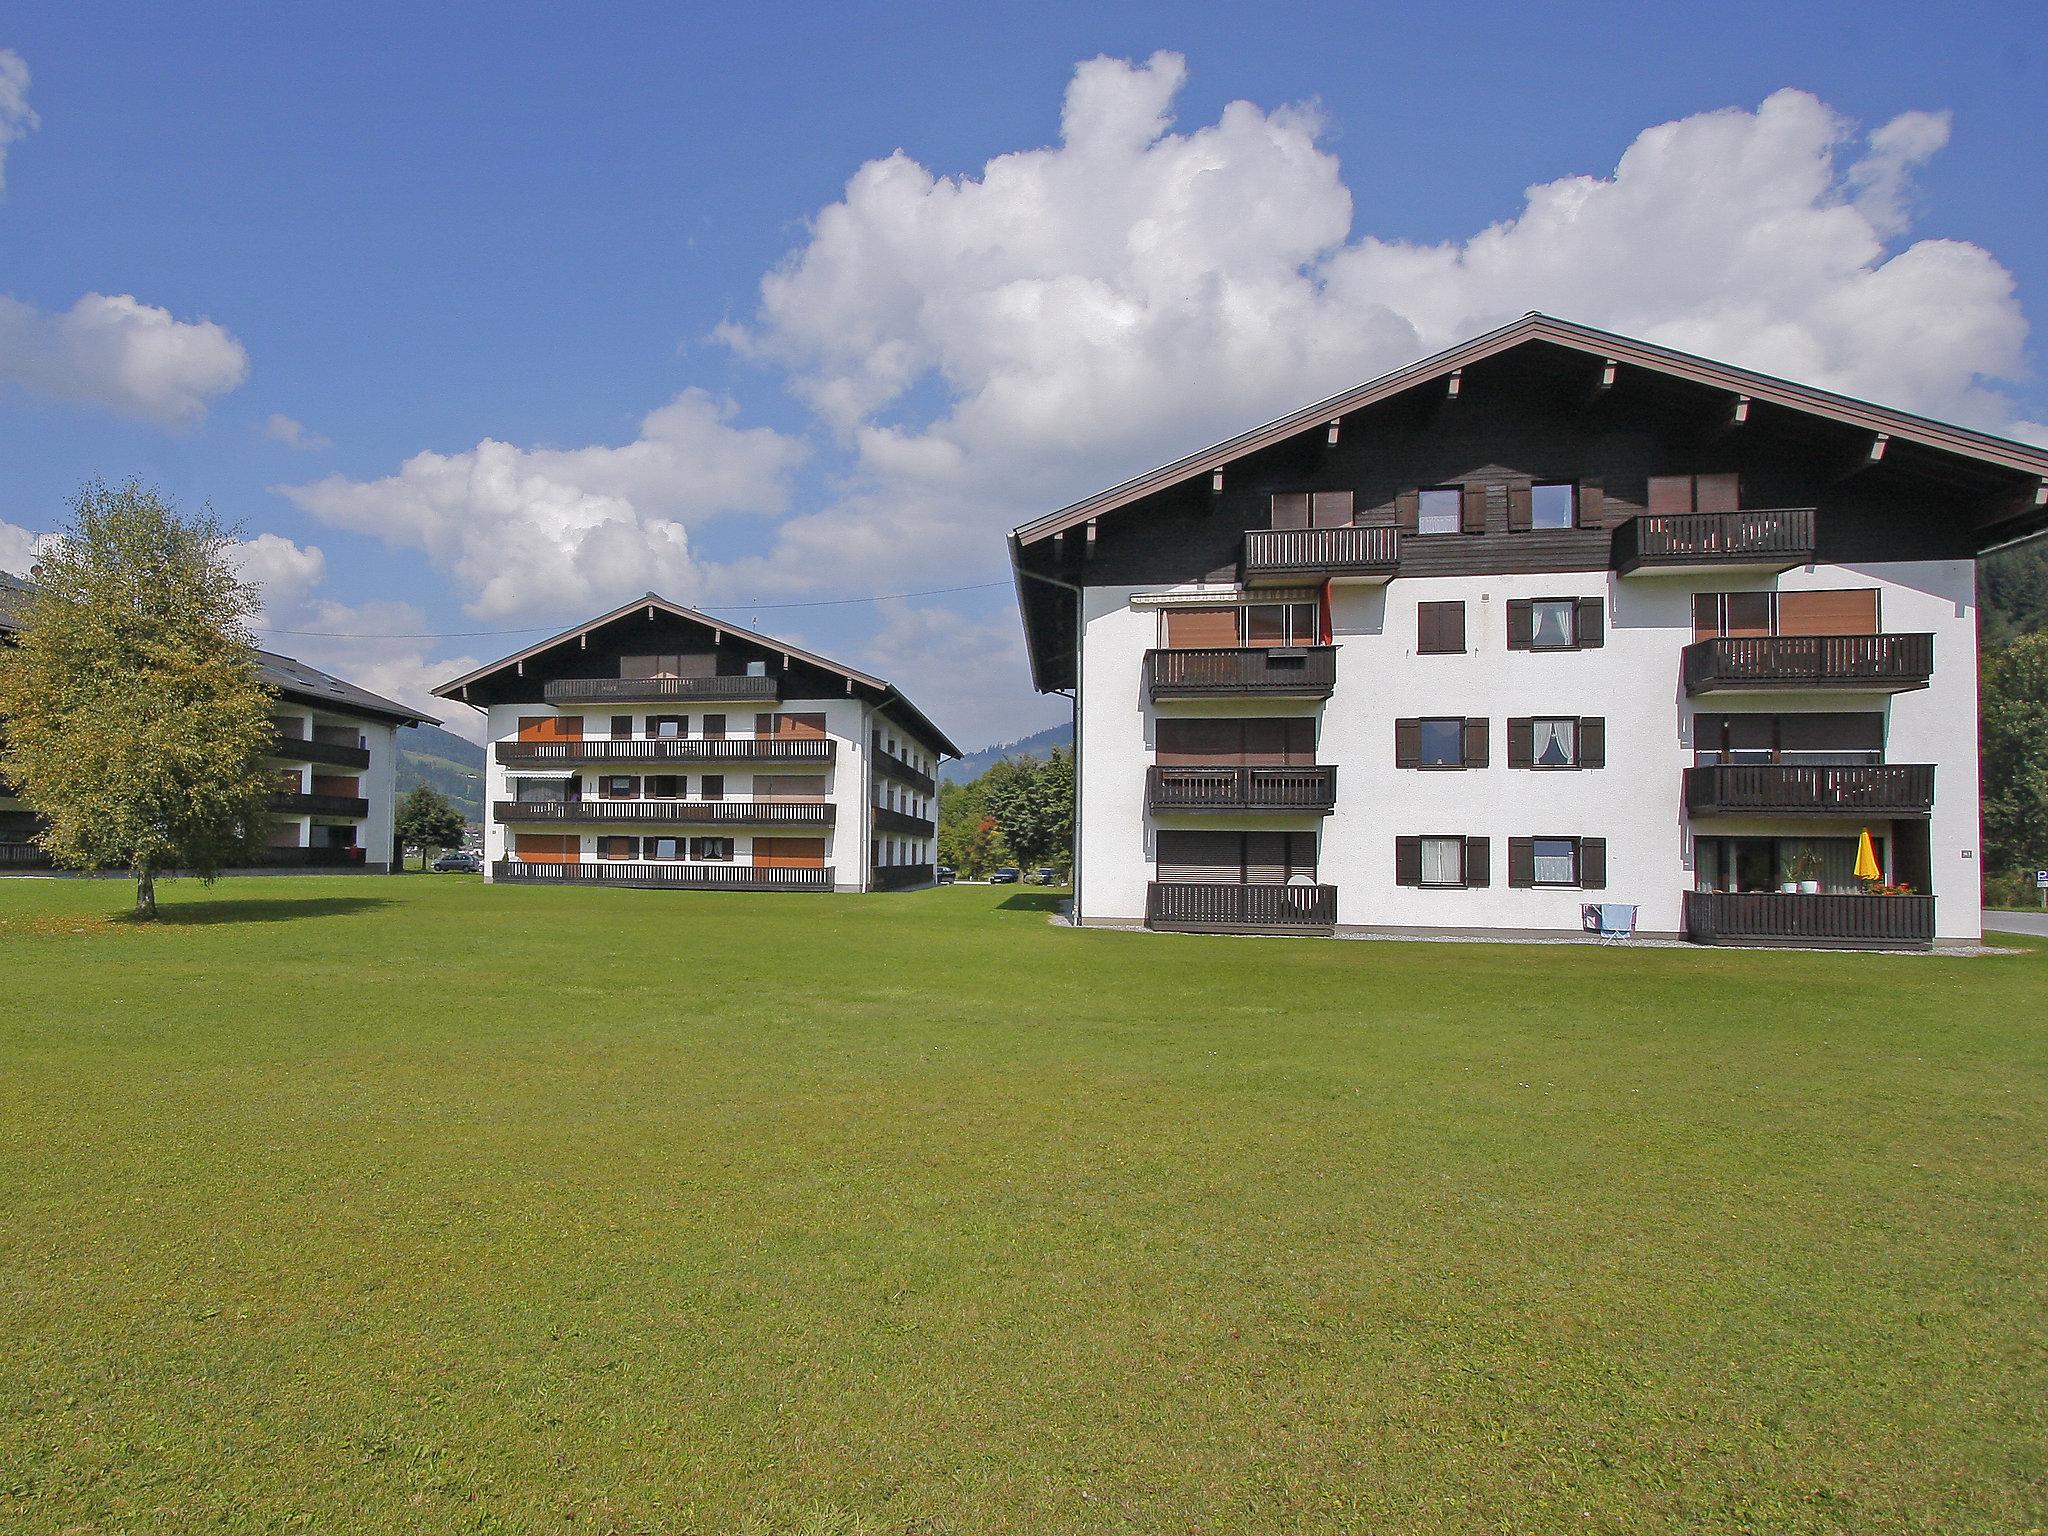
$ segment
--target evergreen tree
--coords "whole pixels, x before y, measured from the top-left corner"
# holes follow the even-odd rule
[[[2035,633],[1986,659],[1981,688],[1982,817],[1986,865],[1991,872],[2048,867],[2048,633]]]

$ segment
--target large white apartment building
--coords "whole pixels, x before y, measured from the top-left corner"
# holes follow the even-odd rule
[[[959,749],[889,682],[650,595],[441,686],[436,694],[479,708],[488,719],[486,874],[493,881],[796,891],[894,890],[931,881],[936,860],[938,762]]]
[[[1021,527],[1010,540],[1037,686],[1076,694],[1078,921],[1202,930],[1545,934],[1579,930],[1589,903],[1634,906],[1638,931],[1710,942],[1907,947],[1979,938],[1975,558],[2048,526],[2048,453],[1537,315]],[[1866,831],[1882,877],[1855,873]]]

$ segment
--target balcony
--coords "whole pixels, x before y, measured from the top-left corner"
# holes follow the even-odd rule
[[[1694,571],[1778,573],[1813,561],[1815,552],[1815,513],[1813,507],[1667,515],[1641,514],[1617,526],[1612,535],[1611,566],[1620,575],[1667,575]]]
[[[313,793],[279,792],[268,797],[268,809],[275,813],[320,815],[359,819],[367,818],[370,809],[366,798]]]
[[[1822,689],[1861,692],[1897,693],[1925,688],[1932,673],[1934,636],[1927,633],[1867,635],[1750,637],[1707,639],[1687,646],[1683,653],[1683,679],[1688,695],[1723,691]]]
[[[255,862],[261,867],[294,868],[359,868],[365,864],[365,850],[359,847],[309,847],[273,847],[265,849]]]
[[[581,764],[682,764],[706,762],[760,762],[829,765],[836,759],[837,742],[830,738],[780,738],[743,736],[699,739],[602,739],[575,741],[508,741],[495,744],[495,761],[507,766]]]
[[[743,799],[705,801],[651,800],[495,801],[494,816],[498,823],[628,824],[735,825],[829,827],[835,823],[836,805],[820,800]]]
[[[46,869],[51,867],[50,857],[40,846],[26,842],[0,842],[0,870]]]
[[[773,867],[710,863],[611,861],[592,863],[531,863],[517,859],[503,859],[492,863],[493,880],[511,883],[558,884],[596,884],[646,888],[829,892],[834,888],[833,867]]]
[[[1318,765],[1301,767],[1229,766],[1214,767],[1154,766],[1147,769],[1147,801],[1150,812],[1223,811],[1328,815],[1334,808],[1337,772],[1333,766]]]
[[[1148,696],[1153,701],[1247,696],[1273,698],[1327,699],[1334,692],[1336,648],[1332,646],[1307,647],[1244,647],[1201,649],[1154,649],[1145,654],[1145,679]]]
[[[911,786],[924,795],[936,795],[936,782],[931,776],[911,766],[908,762],[877,744],[872,749],[875,769],[880,774]]]
[[[935,867],[930,864],[878,866],[872,870],[871,887],[877,891],[900,890],[933,883]]]
[[[1930,764],[1826,765],[1761,764],[1695,766],[1685,771],[1684,792],[1687,814],[1696,817],[1708,815],[1771,815],[1924,816],[1930,813],[1936,769]]]
[[[876,806],[871,808],[873,829],[878,832],[896,833],[916,837],[932,837],[936,835],[936,826],[934,822],[902,811]]]
[[[1246,585],[1299,584],[1334,580],[1386,582],[1398,573],[1400,554],[1400,531],[1393,527],[1342,526],[1326,528],[1255,530],[1246,532],[1242,560],[1242,578]]]
[[[370,752],[365,748],[321,741],[315,739],[290,737],[279,734],[264,754],[279,761],[311,763],[365,769],[370,765]]]
[[[1153,882],[1148,885],[1146,923],[1152,929],[1194,932],[1254,932],[1324,934],[1333,931],[1336,919],[1336,887],[1324,885],[1283,885]]]
[[[1925,949],[1932,946],[1935,930],[1935,898],[1931,896],[1877,896],[1862,894],[1801,894],[1777,892],[1685,892],[1686,935],[1697,944],[1878,949]]]
[[[557,680],[546,683],[543,692],[547,704],[598,704],[644,702],[774,702],[779,696],[779,683],[775,677],[743,675],[719,675],[698,677],[602,678]]]

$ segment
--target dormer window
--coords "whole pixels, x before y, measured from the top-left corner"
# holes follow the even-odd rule
[[[1459,487],[1440,487],[1420,490],[1418,497],[1417,533],[1422,535],[1441,534],[1454,534],[1460,532],[1463,494]]]
[[[1539,483],[1530,487],[1531,507],[1531,528],[1535,530],[1560,530],[1574,528],[1576,519],[1575,488],[1571,483]]]

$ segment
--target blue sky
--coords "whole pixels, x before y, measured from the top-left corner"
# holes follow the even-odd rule
[[[139,477],[269,538],[251,556],[278,647],[403,694],[651,587],[887,672],[969,745],[1034,729],[1065,709],[1028,693],[1009,595],[1001,588],[878,604],[788,605],[1005,580],[1002,533],[1012,523],[1533,306],[2030,436],[2048,413],[2024,319],[2048,276],[2039,29],[2020,7],[1027,6],[787,6],[724,10],[662,6],[41,6],[0,13],[0,43],[24,70],[0,196],[0,561],[52,526],[83,479]],[[849,196],[848,180],[898,149],[904,156]]]

